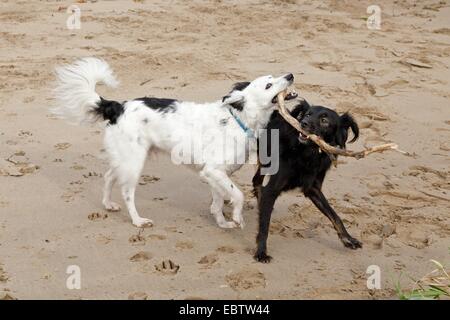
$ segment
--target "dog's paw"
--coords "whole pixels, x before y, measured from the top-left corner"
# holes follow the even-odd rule
[[[139,218],[135,220],[133,220],[133,225],[140,228],[148,227],[152,227],[153,225],[153,221],[149,219],[143,218]]]
[[[244,229],[245,225],[245,223],[243,217],[241,217],[237,219],[233,219],[234,224],[235,222],[236,227],[241,227],[239,228]]]
[[[341,236],[341,241],[342,241],[345,247],[355,250],[355,249],[362,248],[362,243],[358,240],[350,236],[343,236],[342,238]]]
[[[218,226],[221,228],[227,229],[236,228],[237,226],[236,222],[232,221],[220,221],[222,222],[218,222]]]
[[[272,259],[273,258],[265,253],[267,252],[258,252],[254,255],[254,259],[259,262],[264,263],[270,263]]]
[[[120,205],[114,202],[107,202],[109,203],[104,203],[104,206],[107,211],[114,212],[120,211],[121,209]]]

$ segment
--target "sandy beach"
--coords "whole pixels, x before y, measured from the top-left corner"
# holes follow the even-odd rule
[[[450,266],[450,1],[377,0],[381,10],[381,30],[372,30],[366,24],[368,1],[328,0],[165,1],[75,1],[81,13],[79,29],[67,29],[69,1],[0,1],[0,226],[0,295],[23,299],[396,299],[396,282],[408,290],[414,281],[433,269],[432,258]],[[331,170],[323,190],[353,236],[363,241],[363,250],[352,251],[343,247],[329,221],[299,191],[283,194],[276,203],[268,246],[274,260],[269,265],[253,261],[257,223],[256,201],[250,190],[255,166],[246,165],[232,177],[245,193],[245,229],[220,230],[209,212],[210,191],[193,170],[172,164],[168,156],[160,154],[148,158],[135,198],[140,214],[155,221],[154,227],[140,230],[132,226],[126,209],[116,213],[104,211],[101,202],[103,175],[108,166],[102,148],[102,125],[80,127],[70,125],[50,115],[55,66],[93,55],[108,61],[121,83],[117,89],[97,88],[104,97],[121,101],[145,95],[201,102],[217,100],[227,93],[234,82],[249,80],[261,75],[291,72],[296,76],[295,86],[300,95],[315,104],[323,104],[341,112],[349,111],[360,124],[361,136],[351,149],[394,141],[412,156],[387,151],[361,160],[340,157],[338,167]],[[381,289],[368,290],[366,269],[373,264],[381,269]],[[78,266],[81,271],[81,289],[70,290],[66,284],[68,266]],[[117,187],[112,196],[123,204]],[[164,268],[159,265],[167,259],[173,262]]]

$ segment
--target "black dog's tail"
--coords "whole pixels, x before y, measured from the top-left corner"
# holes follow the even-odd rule
[[[116,87],[118,83],[111,69],[107,63],[101,59],[89,57],[76,61],[74,64],[56,68],[57,81],[57,85],[54,92],[59,105],[52,109],[52,113],[73,123],[79,124],[96,122],[100,119],[107,120],[113,125],[117,120],[124,111],[123,105],[116,101],[105,100],[96,93],[95,88],[97,83],[101,82],[112,87]]]

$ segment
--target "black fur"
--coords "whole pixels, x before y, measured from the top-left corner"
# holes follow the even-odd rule
[[[231,107],[239,111],[242,111],[244,107],[245,103],[245,101],[238,101],[240,102],[235,102],[230,104]]]
[[[105,120],[109,120],[109,124],[113,125],[117,123],[117,119],[124,113],[124,109],[123,104],[116,101],[107,100],[101,97],[99,102],[97,104],[98,107],[93,111],[97,116],[101,117]],[[141,101],[148,107],[157,111],[164,113],[173,112],[176,110],[175,99],[163,99],[150,97],[136,98],[135,100]]]
[[[242,91],[250,85],[250,82],[238,82],[234,84],[232,88],[232,91],[236,90],[238,91]]]
[[[274,204],[279,195],[284,191],[299,188],[316,206],[319,210],[329,218],[337,232],[340,239],[346,247],[353,249],[362,247],[360,242],[349,235],[342,222],[321,191],[323,180],[332,163],[328,155],[320,150],[313,142],[299,138],[299,133],[279,115],[277,110],[272,115],[268,125],[268,136],[272,129],[278,129],[280,138],[279,149],[279,170],[275,175],[271,176],[266,186],[262,186],[264,178],[259,167],[253,179],[253,186],[258,199],[259,219],[259,229],[257,239],[257,250],[255,254],[255,260],[262,262],[270,262],[271,257],[267,255],[267,241],[271,216]],[[317,134],[330,144],[344,148],[348,137],[348,129],[352,129],[354,136],[352,142],[358,138],[359,132],[358,125],[348,113],[339,116],[334,110],[319,106],[311,106],[305,101],[295,107],[291,113],[300,123],[307,132]],[[271,147],[269,143],[267,152],[271,154]],[[271,142],[270,135],[266,141]]]
[[[124,110],[124,108],[122,104],[116,101],[105,100],[101,96],[100,100],[101,99],[97,104],[98,108],[95,108],[94,112],[100,117],[101,117],[105,120],[109,120],[109,124],[116,124],[118,118],[123,114]]]
[[[174,112],[176,109],[176,105],[174,104],[178,101],[174,99],[159,98],[149,97],[144,97],[142,98],[138,98],[135,100],[142,101],[148,107],[157,111],[164,113]]]

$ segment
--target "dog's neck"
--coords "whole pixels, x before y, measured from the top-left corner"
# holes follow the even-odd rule
[[[271,107],[263,108],[247,104],[242,111],[234,111],[241,119],[245,124],[245,125],[256,133],[261,129],[265,129],[275,108]]]

